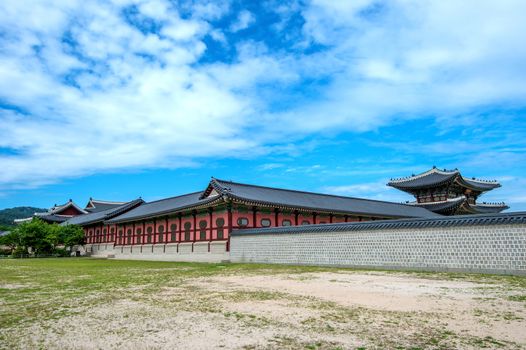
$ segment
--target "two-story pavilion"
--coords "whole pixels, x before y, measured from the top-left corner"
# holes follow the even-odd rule
[[[478,198],[484,193],[502,186],[496,180],[491,181],[464,177],[458,169],[450,170],[441,170],[435,167],[420,174],[414,174],[408,177],[391,180],[388,185],[415,196],[415,201],[408,204],[428,209],[428,210],[444,215],[480,214],[489,213],[497,213],[509,208],[505,203],[494,203],[478,202]]]

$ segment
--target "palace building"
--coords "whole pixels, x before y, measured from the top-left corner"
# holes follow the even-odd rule
[[[203,190],[196,192],[145,203],[141,198],[126,202],[113,202],[90,199],[83,209],[70,201],[62,206],[55,206],[47,213],[34,215],[49,222],[80,225],[86,234],[86,251],[96,256],[117,256],[124,258],[139,255],[143,258],[157,258],[188,261],[220,261],[228,259],[231,232],[235,230],[260,228],[359,222],[400,219],[432,219],[447,215],[499,212],[507,208],[504,203],[497,204],[477,203],[478,197],[487,191],[501,186],[497,182],[463,178],[458,170],[447,171],[434,168],[421,174],[389,181],[388,185],[414,195],[417,201],[410,203],[398,203],[244,184],[212,178]]]
[[[31,217],[20,219],[15,219],[14,222],[18,224],[25,222],[30,221],[34,218],[39,218],[39,219],[48,223],[61,223],[66,221],[71,218],[79,215],[83,215],[89,212],[83,209],[76,204],[70,199],[69,201],[64,204],[60,205],[56,204],[47,211],[34,213]]]
[[[84,209],[82,208],[71,200],[62,205],[55,205],[45,212],[34,213],[33,216],[26,218],[13,220],[18,224],[23,222],[30,221],[34,218],[38,218],[43,221],[49,223],[62,223],[76,216],[85,215],[125,204],[122,202],[117,202],[97,200],[90,198],[88,203]]]
[[[229,234],[235,229],[332,223],[407,218],[437,217],[439,215],[424,208],[412,205],[275,188],[244,184],[212,178],[207,187],[202,191],[146,203],[139,199],[103,210],[71,218],[67,223],[81,225],[85,231],[88,244],[112,244],[116,246],[176,245],[175,250],[184,249],[193,252],[197,249],[209,251],[213,249],[229,251]]]
[[[425,208],[438,214],[447,215],[477,214],[498,213],[509,208],[505,203],[494,203],[478,202],[478,198],[485,193],[501,186],[497,181],[491,181],[472,178],[467,178],[461,175],[460,171],[456,169],[452,170],[440,170],[435,167],[418,175],[413,175],[405,178],[393,179],[387,185],[409,193],[415,197],[415,202],[408,203],[416,207]]]

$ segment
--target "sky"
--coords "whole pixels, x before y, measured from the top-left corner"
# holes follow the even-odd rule
[[[90,198],[123,201],[141,197],[147,201],[205,189],[211,177],[255,184],[401,202],[413,199],[409,195],[386,186],[389,179],[423,172],[433,166],[450,169],[457,168],[466,176],[500,181],[502,187],[481,196],[480,201],[508,203],[511,212],[526,209],[526,0],[411,1],[333,0],[293,1],[119,0],[107,1],[3,0],[0,4],[0,209],[17,206],[49,207],[71,199],[83,206]]]

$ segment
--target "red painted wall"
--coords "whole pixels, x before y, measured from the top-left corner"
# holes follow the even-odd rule
[[[56,214],[63,215],[69,215],[74,216],[82,214],[84,214],[76,209],[77,208],[71,207],[69,207],[59,212],[56,212]]]
[[[118,225],[95,225],[84,227],[87,243],[113,243],[117,245],[138,244],[148,244],[221,240],[228,240],[228,211],[223,208],[216,208],[210,216],[210,211],[204,210],[196,213],[188,212],[181,213],[181,217],[161,217],[154,220],[140,221]],[[284,219],[290,221],[291,226],[295,226],[296,216],[299,225],[306,223],[310,224],[317,223],[331,223],[331,218],[329,214],[318,214],[315,219],[312,213],[301,212],[297,214],[289,211],[278,212],[276,221],[276,214],[273,208],[256,209],[255,222],[253,208],[235,204],[232,208],[232,229],[239,229],[257,227],[264,227],[265,222],[269,227],[283,226]],[[332,219],[333,223],[371,220],[371,218],[354,216],[334,215]],[[219,236],[219,230],[223,230],[223,238]],[[223,221],[222,227],[217,226]]]

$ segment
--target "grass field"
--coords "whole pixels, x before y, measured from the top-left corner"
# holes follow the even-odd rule
[[[80,349],[116,348],[129,349],[211,349],[215,348],[266,349],[359,349],[390,348],[407,349],[496,348],[515,349],[526,348],[526,278],[520,277],[462,274],[396,272],[266,265],[208,264],[79,259],[64,259],[0,260],[0,347],[7,349],[21,348]]]

